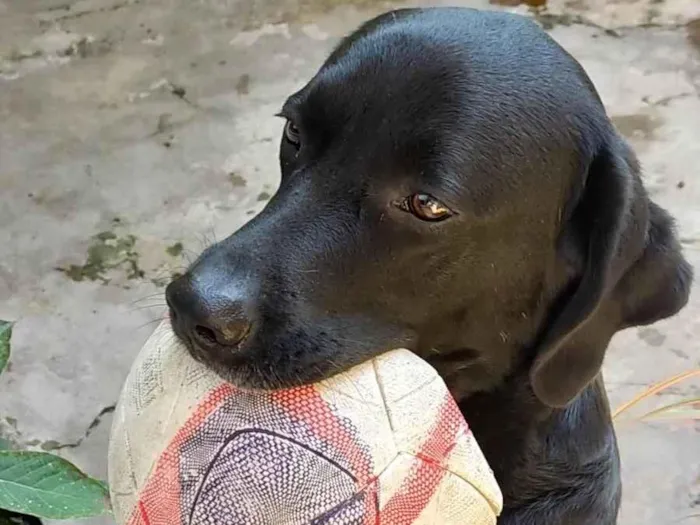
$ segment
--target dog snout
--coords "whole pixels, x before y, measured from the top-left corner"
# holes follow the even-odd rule
[[[166,300],[170,311],[171,321],[178,332],[192,343],[205,351],[223,348],[232,349],[239,347],[246,339],[251,331],[252,323],[251,316],[247,313],[250,309],[249,301],[245,296],[237,297],[211,284],[194,280],[189,276],[185,275],[171,282],[166,289]]]

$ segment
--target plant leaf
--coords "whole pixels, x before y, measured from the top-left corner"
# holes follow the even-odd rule
[[[696,518],[700,518],[700,513],[696,513],[680,518],[682,519],[677,520],[678,523],[687,521],[687,520]]]
[[[12,333],[13,324],[6,321],[0,320],[0,375],[4,371],[10,356],[10,340]]]
[[[49,519],[61,519],[82,518],[102,515],[109,512],[108,495],[102,483],[88,477],[69,462],[57,456],[41,452],[17,451],[0,451],[0,508]]]
[[[617,418],[622,413],[645,399],[654,395],[680,382],[695,376],[700,376],[700,368],[681,373],[666,380],[657,383],[649,387],[646,391],[620,406],[613,414],[613,419]]]
[[[107,482],[103,480],[98,479],[94,479],[94,481],[100,484],[105,492],[105,493],[109,493],[109,487]]]
[[[696,398],[684,400],[664,406],[649,412],[641,417],[640,420],[645,420],[663,417],[663,418],[686,419],[700,419],[700,397]]]

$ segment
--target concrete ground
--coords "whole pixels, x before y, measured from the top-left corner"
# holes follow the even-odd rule
[[[273,116],[285,97],[309,79],[335,41],[362,21],[396,3],[319,0],[0,0],[0,319],[17,320],[11,368],[0,381],[0,434],[18,443],[63,454],[94,475],[105,477],[105,457],[111,410],[134,355],[162,312],[164,283],[207,243],[231,233],[264,205],[278,182],[276,144],[282,123]],[[552,0],[546,10],[531,14],[582,63],[590,74],[620,131],[634,144],[644,165],[647,185],[654,197],[676,215],[687,257],[700,268],[700,3],[696,0]],[[621,525],[700,523],[700,491],[700,426],[690,422],[628,423],[619,425],[625,483]],[[617,336],[605,366],[613,406],[642,390],[649,383],[700,364],[700,294],[696,293],[689,307],[678,317],[650,328],[629,331]],[[649,406],[683,395],[698,395],[698,385],[688,384],[654,400]],[[477,1],[449,2],[480,7],[513,9],[527,14],[528,8],[492,5]]]

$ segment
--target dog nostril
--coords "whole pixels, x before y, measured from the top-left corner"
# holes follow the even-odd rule
[[[211,329],[200,325],[195,326],[195,331],[198,337],[199,337],[206,342],[212,344],[217,344],[217,338],[215,332]]]
[[[214,346],[218,345],[225,346],[236,346],[246,339],[250,333],[251,325],[245,321],[241,323],[232,323],[218,330],[205,325],[195,325],[193,335],[203,343],[208,346]]]

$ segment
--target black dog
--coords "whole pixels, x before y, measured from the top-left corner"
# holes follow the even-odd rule
[[[532,22],[519,16],[457,8],[401,10],[372,19],[340,44],[310,83],[286,102],[280,115],[288,120],[280,147],[281,187],[262,213],[235,234],[205,251],[185,275],[169,285],[167,295],[174,329],[195,356],[232,381],[253,388],[275,388],[320,380],[395,347],[409,347],[434,365],[448,383],[494,470],[506,498],[501,525],[614,525],[620,498],[618,455],[605,392],[599,373],[607,345],[615,332],[673,315],[685,304],[693,272],[682,257],[669,215],[647,198],[634,154],[615,131],[592,84],[578,63]]]

